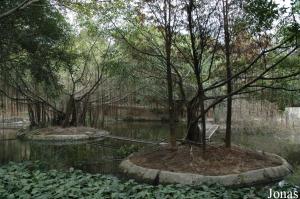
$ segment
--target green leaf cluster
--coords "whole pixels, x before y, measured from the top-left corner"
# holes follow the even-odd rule
[[[118,156],[124,158],[133,153],[138,151],[141,148],[137,145],[132,144],[130,145],[122,145],[116,152]]]
[[[263,31],[264,30],[270,30],[272,27],[274,20],[278,19],[279,15],[279,11],[278,6],[277,4],[270,0],[247,0],[245,6],[244,4],[244,8],[247,20],[249,25],[254,31],[259,32]]]
[[[71,29],[64,17],[58,9],[47,0],[42,0],[27,7],[19,12],[16,12],[9,16],[0,20],[0,28],[1,32],[0,37],[0,76],[1,80],[17,87],[24,84],[35,86],[35,90],[42,90],[49,97],[57,96],[57,91],[62,90],[59,81],[58,71],[72,58],[64,48],[67,44],[72,34]],[[0,13],[4,12],[13,8],[23,2],[22,0],[11,0],[0,5]]]
[[[87,199],[104,198],[170,198],[207,198],[214,199],[218,198],[223,199],[228,198],[232,199],[249,198],[253,199],[257,198],[267,198],[268,190],[269,187],[257,188],[226,188],[218,185],[208,186],[204,185],[195,187],[180,185],[162,185],[154,186],[146,184],[141,184],[132,180],[124,181],[112,176],[97,174],[82,173],[82,171],[71,169],[68,171],[46,170],[42,168],[40,164],[36,162],[27,162],[23,163],[10,163],[0,167],[0,198],[11,199],[9,198],[20,199],[27,199],[31,198],[40,199],[54,199],[83,198]],[[286,185],[282,187],[273,186],[273,190],[291,190],[297,187],[290,185]]]

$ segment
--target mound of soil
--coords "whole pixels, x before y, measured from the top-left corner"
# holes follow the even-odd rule
[[[136,154],[130,157],[130,161],[139,166],[161,170],[184,173],[192,173],[211,176],[234,174],[262,168],[278,166],[282,164],[281,160],[274,157],[271,157],[264,154],[234,146],[230,149],[220,146],[213,145],[208,146],[205,155],[203,155],[202,148],[195,146],[182,145],[175,151],[162,146],[154,151]]]
[[[64,128],[57,126],[53,126],[55,127],[48,127],[39,129],[35,132],[38,133],[40,135],[46,135],[44,136],[51,135],[70,135],[87,134],[93,134],[100,130],[98,130],[94,128],[86,127],[81,127],[83,126],[77,127],[72,127]]]
[[[66,141],[85,140],[97,138],[100,138],[101,136],[109,134],[109,132],[102,130],[97,129],[88,127],[72,127],[64,128],[57,126],[53,126],[55,127],[50,127],[37,129],[30,131],[19,132],[18,137],[21,139],[25,138],[26,139],[40,141]]]

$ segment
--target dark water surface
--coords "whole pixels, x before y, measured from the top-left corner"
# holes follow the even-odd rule
[[[46,163],[50,168],[57,169],[67,169],[71,167],[93,173],[101,173],[119,175],[118,166],[122,158],[120,155],[120,148],[125,146],[136,145],[140,147],[156,147],[150,145],[117,140],[108,138],[103,140],[80,142],[75,142],[63,144],[39,142],[21,141],[16,139],[16,130],[0,129],[0,164],[5,164],[10,161],[20,162],[28,160],[39,160]],[[296,132],[285,134],[280,133],[266,134],[256,134],[256,135],[239,132],[233,134],[233,142],[245,146],[255,149],[279,154],[286,158],[295,168],[295,174],[288,180],[300,185],[300,131]],[[114,135],[138,139],[154,141],[160,141],[166,139],[168,135],[168,124],[159,122],[115,122],[106,124],[104,128],[109,131]],[[184,124],[178,124],[176,133],[178,138],[182,138],[184,134],[185,130]],[[222,134],[218,134],[211,140],[221,141],[223,136]]]
[[[121,147],[124,148],[135,145],[141,148],[144,147],[156,147],[152,145],[118,140],[108,138],[103,140],[67,142],[49,142],[23,141],[16,139],[17,130],[9,129],[0,129],[0,164],[7,164],[9,161],[20,162],[28,160],[33,161],[38,160],[47,163],[51,169],[67,169],[71,167],[93,173],[117,174],[119,173],[118,166],[122,158],[120,154],[122,151]],[[168,137],[168,127],[166,124],[158,122],[116,122],[106,124],[104,128],[109,131],[112,135],[152,141],[161,141]],[[178,125],[177,130],[178,137],[181,137],[184,131],[184,125]]]

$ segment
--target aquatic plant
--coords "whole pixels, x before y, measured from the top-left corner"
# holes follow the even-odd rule
[[[131,154],[132,153],[136,152],[142,147],[140,147],[137,145],[132,144],[130,145],[124,145],[119,148],[116,152],[116,153],[119,157],[124,158]]]

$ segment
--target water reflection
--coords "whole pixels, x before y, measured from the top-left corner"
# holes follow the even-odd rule
[[[95,141],[73,142],[63,143],[65,144],[57,143],[33,142],[16,140],[16,130],[5,130],[0,136],[0,160],[0,164],[4,164],[10,161],[20,162],[27,160],[39,160],[48,164],[50,168],[61,169],[66,169],[72,167],[93,173],[106,173],[118,175],[119,173],[118,166],[121,160],[121,158],[116,151],[122,146],[127,145],[131,145],[132,143],[124,141],[109,139]],[[168,126],[165,124],[157,122],[150,123],[132,122],[128,123],[122,122],[116,123],[108,123],[104,128],[109,131],[114,135],[146,140],[156,141],[160,141],[168,137]],[[178,137],[181,137],[184,131],[184,125],[178,125],[177,132]],[[136,145],[140,145],[142,148],[142,144],[134,143]]]

